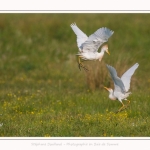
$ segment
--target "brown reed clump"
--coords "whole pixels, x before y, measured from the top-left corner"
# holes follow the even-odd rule
[[[99,89],[103,88],[104,84],[106,86],[110,86],[110,84],[111,84],[109,79],[108,76],[108,72],[106,66],[106,65],[103,60],[103,62],[93,61],[88,62],[84,63],[88,68],[90,70],[85,73],[87,85],[90,90],[94,90],[98,88],[101,88]]]

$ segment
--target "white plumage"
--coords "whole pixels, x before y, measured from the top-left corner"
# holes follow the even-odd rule
[[[119,78],[115,69],[115,68],[109,65],[107,65],[107,67],[111,76],[112,79],[114,83],[114,92],[111,88],[103,87],[109,91],[109,97],[111,100],[115,100],[117,99],[121,102],[123,106],[118,110],[121,111],[124,106],[125,106],[122,101],[122,100],[126,100],[130,103],[129,99],[128,101],[127,98],[127,97],[132,93],[127,91],[131,88],[130,87],[131,78],[137,68],[138,68],[139,64],[137,63],[135,64],[123,74],[121,78]]]
[[[103,56],[105,51],[109,54],[108,47],[107,45],[101,45],[106,42],[107,42],[110,37],[111,37],[114,32],[114,31],[111,30],[105,27],[100,28],[95,32],[88,37],[88,36],[79,29],[75,23],[74,22],[71,26],[72,30],[73,30],[77,37],[77,45],[79,49],[79,53],[77,54],[79,58],[78,65],[79,63],[79,68],[82,67],[87,70],[88,70],[81,62],[80,57],[83,60],[95,60],[99,59],[100,62]],[[98,52],[98,50],[100,46],[103,46],[102,47],[101,50],[101,52]]]

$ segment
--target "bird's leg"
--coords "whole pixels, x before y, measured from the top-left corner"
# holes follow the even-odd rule
[[[123,111],[122,110],[125,106],[122,101],[122,107],[115,113],[121,112],[119,111]]]
[[[128,101],[127,99],[128,103],[129,104],[125,105],[124,105],[122,101],[122,106],[117,112],[117,113],[123,110],[123,108],[126,109],[130,103],[129,99]]]
[[[78,57],[78,66],[81,71],[81,60],[79,55]]]
[[[127,107],[130,103],[130,100],[126,100],[128,101],[128,104],[126,105]]]
[[[79,55],[78,60],[78,66],[81,71],[81,67],[86,71],[90,71],[86,68],[88,67],[86,67],[81,63],[81,59]]]
[[[130,104],[130,100],[127,100],[128,102],[127,106],[128,105]]]
[[[130,101],[129,100],[125,100],[128,101],[128,105],[127,103],[124,107],[124,109],[127,108],[130,103]]]
[[[81,57],[79,55],[78,60],[78,66],[81,71],[81,67],[85,69],[86,70],[87,69],[81,62]]]

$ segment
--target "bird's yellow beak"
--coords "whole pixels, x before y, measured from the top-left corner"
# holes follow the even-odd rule
[[[109,90],[107,87],[104,87],[108,92]]]
[[[106,52],[110,55],[110,54],[107,48]]]

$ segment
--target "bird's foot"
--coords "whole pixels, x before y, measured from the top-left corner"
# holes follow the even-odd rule
[[[85,71],[89,71],[88,68],[81,63],[79,63],[78,66],[81,71],[81,66]]]
[[[116,113],[118,113],[124,110],[125,109],[126,109],[125,105],[121,107]]]
[[[128,104],[126,105],[125,105],[119,109],[116,113],[118,113],[126,109],[127,109],[127,108],[129,104]]]
[[[123,109],[116,111],[116,114],[126,109],[125,107],[124,109]]]

